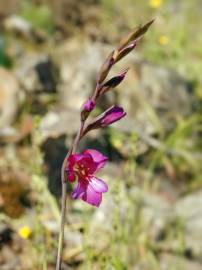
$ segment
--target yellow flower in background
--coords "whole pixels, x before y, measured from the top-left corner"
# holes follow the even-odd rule
[[[159,8],[162,4],[162,0],[150,0],[150,6],[154,8]]]
[[[160,45],[164,45],[163,46],[168,44],[169,42],[169,37],[165,36],[167,35],[162,35],[158,38],[160,39],[158,40]]]
[[[30,237],[32,233],[32,231],[30,227],[28,226],[24,226],[19,229],[18,233],[22,238],[26,239],[30,238]]]

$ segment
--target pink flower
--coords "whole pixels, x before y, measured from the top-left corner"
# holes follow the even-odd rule
[[[88,132],[91,130],[99,128],[106,127],[112,124],[117,121],[118,121],[126,115],[126,113],[122,107],[116,106],[114,105],[105,111],[100,115],[98,116],[89,123],[84,130],[82,136],[83,136]]]
[[[97,122],[99,122],[101,126],[101,127],[105,127],[119,120],[125,116],[126,114],[126,113],[122,107],[117,106],[113,106],[107,110],[101,115],[99,117],[97,120]]]
[[[96,104],[92,99],[88,99],[84,104],[81,111],[81,117],[82,121],[85,121],[92,110],[95,108]]]
[[[77,199],[79,198],[94,206],[99,207],[102,200],[102,193],[108,192],[108,187],[104,181],[96,177],[95,175],[100,169],[104,167],[108,158],[98,151],[93,149],[89,149],[80,154],[73,154],[69,156],[68,161],[68,166],[67,171],[69,182],[73,182],[77,176],[78,180],[78,184],[73,191],[72,196],[73,199]]]
[[[96,106],[95,102],[91,99],[89,99],[84,105],[84,110],[88,111],[86,112],[91,112],[95,107]]]

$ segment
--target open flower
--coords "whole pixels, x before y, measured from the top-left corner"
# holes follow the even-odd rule
[[[162,4],[162,0],[150,0],[150,6],[154,8],[159,8]]]
[[[31,237],[32,233],[32,231],[30,227],[26,225],[22,227],[21,227],[18,232],[19,234],[22,238],[27,239]]]
[[[169,42],[169,37],[165,35],[161,35],[159,38],[159,40],[158,40],[160,45],[164,46],[168,44]]]
[[[69,182],[73,182],[77,176],[78,180],[78,183],[76,187],[73,191],[72,196],[73,199],[81,199],[94,206],[99,207],[102,200],[102,193],[107,192],[108,188],[107,184],[102,180],[96,177],[95,175],[100,169],[104,167],[108,158],[98,151],[91,149],[87,149],[81,154],[71,154],[68,159],[68,166],[66,170],[67,171]]]

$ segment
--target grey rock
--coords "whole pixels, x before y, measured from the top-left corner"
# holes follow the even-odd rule
[[[138,207],[140,211],[140,218],[142,223],[141,223],[143,227],[147,232],[149,236],[151,241],[155,241],[156,242],[160,237],[162,233],[165,229],[172,216],[172,208],[170,204],[162,197],[157,194],[153,194],[142,190],[138,188],[135,187],[130,190],[130,196],[132,200],[136,203],[136,207]]]
[[[108,234],[112,233],[116,224],[118,218],[119,226],[131,224],[136,223],[136,221],[141,222],[142,230],[145,230],[149,236],[151,241],[155,241],[163,231],[167,223],[170,218],[171,212],[171,208],[169,204],[162,198],[157,195],[152,195],[138,188],[133,188],[128,191],[123,181],[121,181],[114,177],[113,179],[107,178],[107,182],[109,183],[110,190],[108,194],[104,195],[104,198],[102,204],[99,209],[95,212],[94,217],[91,223],[91,233],[94,234],[99,230],[99,233]],[[102,176],[106,181],[106,176]]]
[[[60,63],[60,67],[61,83],[59,88],[60,92],[60,105],[65,108],[79,111],[82,105],[91,94],[93,90],[95,84],[96,74],[101,64],[103,59],[103,55],[102,50],[100,44],[93,44],[86,42],[82,42],[82,47],[79,41],[72,41],[65,44],[58,48],[57,59]]]
[[[127,117],[114,126],[126,132],[133,132],[135,127],[149,134],[157,133],[171,130],[176,124],[177,120],[190,114],[193,106],[193,101],[190,84],[186,80],[182,78],[174,71],[167,68],[150,63],[142,60],[138,54],[134,53],[127,56],[125,60],[118,64],[109,76],[109,78],[125,67],[131,67],[124,81],[116,91],[112,91],[106,94],[105,101],[109,106],[113,104],[119,104],[123,106],[127,112]],[[97,73],[101,65],[105,58],[113,48],[109,46],[98,43],[91,43],[86,41],[72,40],[59,46],[55,55],[56,60],[60,65],[60,73],[61,79],[60,88],[60,106],[73,110],[79,110],[81,106],[90,95],[94,89]]]
[[[65,111],[67,110],[58,111],[54,110],[56,111],[49,112],[43,117],[40,125],[40,129],[43,142],[44,141],[48,138],[56,138],[62,135],[63,134],[70,136],[75,135],[79,127],[79,115],[74,111]],[[76,116],[78,117],[76,120]]]
[[[9,71],[3,68],[0,68],[0,129],[2,129],[8,127],[14,122],[19,104],[20,100],[20,90],[18,82],[13,74]]]
[[[49,92],[53,92],[56,90],[57,82],[57,69],[49,55],[47,54],[28,53],[21,56],[16,63],[15,72],[18,79],[25,92],[30,93],[38,92],[42,91]]]
[[[5,31],[9,32],[13,32],[21,35],[29,38],[32,33],[32,27],[31,23],[30,23],[21,17],[16,15],[11,15],[4,20],[3,25],[5,29]]]
[[[202,216],[202,191],[198,191],[198,192],[190,194],[182,198],[176,203],[175,208],[176,214],[182,218],[186,220],[191,220],[198,217]]]
[[[183,269],[184,270],[199,270],[202,268],[202,264],[198,263],[200,262],[194,262],[196,261],[189,260],[181,256],[182,257],[178,256],[169,254],[162,254],[160,258],[160,269],[163,270],[167,270],[174,269],[179,270]]]
[[[144,260],[143,258],[143,262],[137,262],[133,268],[130,269],[137,270],[146,270],[151,268],[151,264],[152,265],[152,269],[169,270],[173,269],[174,270],[200,270],[202,266],[199,262],[194,262],[196,261],[189,260],[181,256],[179,256],[167,253],[164,253],[160,255],[160,258],[156,258],[156,262],[154,258],[150,260],[146,259]]]
[[[175,127],[177,119],[190,115],[193,104],[193,98],[191,94],[191,88],[188,82],[182,78],[174,71],[164,67],[160,66],[134,58],[133,60],[133,55],[127,59],[130,67],[132,64],[132,68],[124,82],[121,86],[118,95],[119,104],[125,107],[128,113],[129,124],[124,122],[124,124],[120,122],[120,126],[123,125],[125,130],[127,126],[130,132],[135,126],[148,134],[157,133],[170,130]]]
[[[186,196],[178,201],[175,206],[174,210],[177,217],[181,219],[184,225],[185,244],[187,249],[190,250],[191,253],[193,257],[200,259],[202,255],[202,201],[202,192],[200,191]]]

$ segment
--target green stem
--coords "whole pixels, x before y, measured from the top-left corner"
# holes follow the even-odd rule
[[[60,270],[61,268],[62,256],[64,237],[64,231],[66,215],[66,206],[67,188],[67,177],[65,173],[65,171],[67,160],[70,154],[75,153],[76,150],[82,133],[84,125],[84,122],[81,122],[80,130],[79,130],[75,139],[72,147],[69,151],[63,162],[61,170],[62,189],[62,201],[61,218],[61,222],[59,236],[58,246],[58,250],[56,266],[56,270]]]
[[[64,238],[64,228],[65,224],[66,210],[66,203],[67,189],[65,177],[65,174],[64,174],[67,157],[64,160],[61,171],[62,183],[62,204],[61,217],[61,221],[59,237],[58,246],[58,250],[56,266],[56,270],[60,270],[61,268],[62,254]]]

